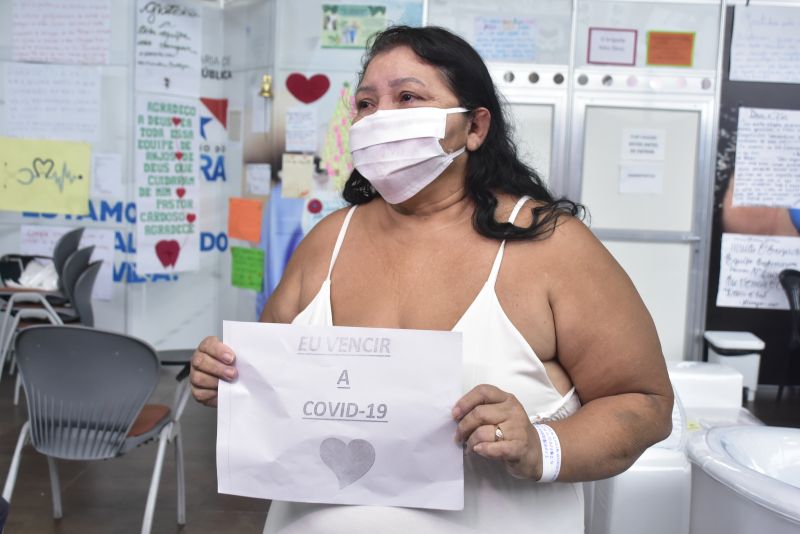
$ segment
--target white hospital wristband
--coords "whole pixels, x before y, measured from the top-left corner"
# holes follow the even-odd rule
[[[542,455],[542,475],[538,482],[552,482],[556,480],[559,474],[561,465],[561,446],[556,432],[549,426],[545,424],[533,424],[534,427],[538,433],[541,445]]]

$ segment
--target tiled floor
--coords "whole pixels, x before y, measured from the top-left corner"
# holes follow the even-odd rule
[[[121,458],[100,462],[59,462],[64,517],[57,521],[52,518],[51,498],[47,464],[44,458],[28,447],[24,451],[7,527],[6,534],[133,533],[139,531],[149,482],[157,448],[153,443],[138,449]],[[187,478],[187,525],[181,530],[176,523],[175,467],[173,454],[167,454],[154,521],[153,533],[261,533],[268,502],[220,495],[216,491],[215,456],[216,412],[190,401],[182,418]],[[12,405],[13,380],[6,375],[0,384],[0,483],[5,480],[19,431],[26,418],[24,399],[18,407]],[[759,390],[755,403],[749,403],[747,408],[769,425],[800,427],[800,395],[796,389],[785,391],[781,404],[775,403],[775,389]],[[170,405],[175,385],[174,372],[164,370],[155,401]]]

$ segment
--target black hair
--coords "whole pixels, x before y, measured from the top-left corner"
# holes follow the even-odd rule
[[[491,113],[491,121],[486,139],[478,149],[469,153],[466,175],[466,192],[476,205],[472,225],[480,235],[499,240],[533,240],[546,237],[552,233],[561,214],[582,217],[585,211],[583,206],[564,198],[555,199],[534,169],[520,161],[516,147],[511,137],[511,130],[489,72],[477,51],[464,40],[445,29],[437,27],[424,27],[392,26],[372,37],[362,64],[362,70],[359,76],[360,83],[371,60],[378,55],[400,46],[407,46],[424,62],[438,68],[459,100],[459,105],[469,110],[484,107]],[[504,193],[520,197],[526,195],[538,201],[539,205],[532,208],[533,220],[527,228],[495,220],[495,213],[498,203],[496,193]],[[343,197],[350,204],[364,204],[379,196],[369,181],[354,169],[344,186]]]

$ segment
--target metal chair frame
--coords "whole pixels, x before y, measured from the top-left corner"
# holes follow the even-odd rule
[[[51,482],[54,519],[63,517],[56,459],[97,460],[117,457],[153,439],[158,439],[158,449],[145,507],[141,533],[150,533],[167,443],[174,442],[177,478],[177,523],[185,525],[185,482],[182,439],[178,412],[172,410],[140,435],[132,436],[130,430],[158,383],[160,364],[155,350],[148,344],[130,336],[78,326],[36,326],[21,330],[16,340],[18,363],[28,401],[28,420],[21,429],[2,496],[10,502],[18,473],[22,450],[29,443],[39,452],[47,457]]]

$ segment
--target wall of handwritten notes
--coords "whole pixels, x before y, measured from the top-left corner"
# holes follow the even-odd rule
[[[88,228],[81,246],[95,245],[94,258],[105,261],[93,293],[96,326],[140,336],[158,348],[193,348],[203,336],[220,333],[222,317],[253,320],[259,269],[253,267],[253,253],[236,255],[240,267],[233,266],[227,230],[227,198],[241,194],[241,119],[245,94],[239,82],[250,65],[262,66],[262,58],[252,58],[253,43],[271,42],[273,31],[255,23],[245,36],[243,21],[264,19],[274,5],[225,10],[210,2],[145,0],[11,0],[0,3],[0,253],[49,253],[58,236],[77,225]],[[238,28],[228,40],[221,39],[226,13]]]
[[[576,109],[577,81],[567,78],[572,69],[628,69],[639,74],[710,72],[712,80],[721,54],[726,64],[723,85],[720,169],[738,168],[737,185],[730,194],[731,205],[779,208],[788,213],[800,203],[800,178],[796,173],[800,126],[797,101],[800,8],[743,5],[727,9],[726,48],[718,51],[721,7],[703,1],[686,10],[671,1],[605,2],[558,0],[510,5],[499,0],[271,0],[216,2],[197,0],[8,0],[0,3],[0,254],[47,249],[66,229],[81,225],[90,230],[84,245],[94,244],[104,265],[94,303],[97,326],[138,335],[160,348],[193,347],[203,336],[221,333],[222,319],[253,320],[263,306],[296,245],[321,218],[344,204],[338,192],[353,168],[348,149],[348,132],[364,44],[371,33],[393,24],[446,26],[465,38],[483,55],[509,103],[507,111],[525,160],[535,165],[557,190],[582,172],[587,199],[623,198],[629,207],[611,215],[622,217],[648,204],[654,231],[687,226],[696,206],[676,200],[678,193],[693,186],[694,167],[661,163],[712,139],[697,129],[693,115],[673,110],[642,111],[626,125],[591,108],[585,115],[593,151],[605,147],[614,158],[596,167],[615,179],[592,181],[592,173],[570,168],[569,161],[577,147],[567,134]],[[753,259],[741,255],[766,238],[729,237],[724,240],[726,277],[709,281],[709,320],[716,328],[729,309],[785,308],[779,291],[741,293],[741,287],[764,279],[763,272],[748,274],[738,268]],[[680,117],[679,132],[647,122],[650,116]],[[712,253],[719,270],[722,242],[719,224]],[[728,179],[718,179],[715,202],[721,205]],[[794,251],[796,235],[773,249]],[[595,222],[616,227],[597,209]],[[657,275],[643,269],[634,275],[653,281]],[[563,66],[563,77],[538,75]]]

